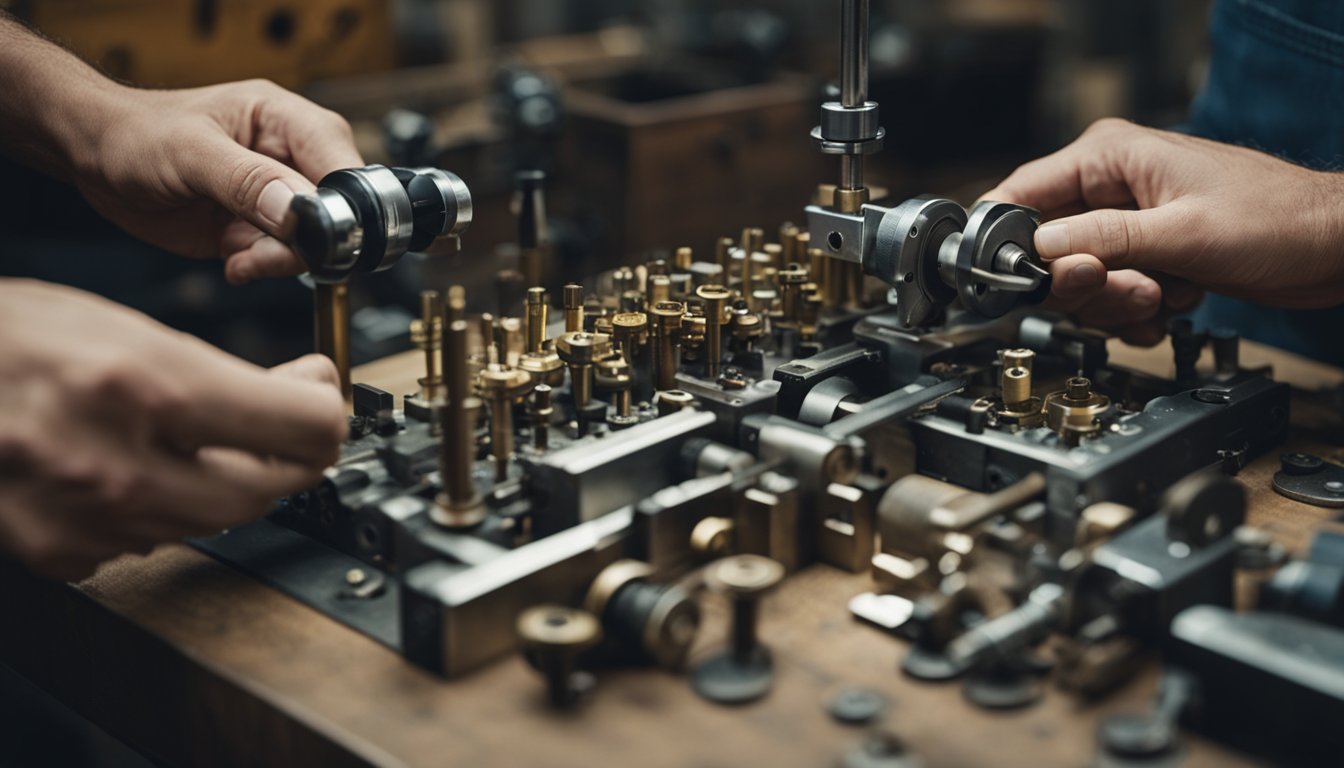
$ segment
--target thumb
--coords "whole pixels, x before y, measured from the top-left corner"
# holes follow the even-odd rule
[[[282,226],[295,193],[311,193],[315,186],[295,170],[269,157],[247,149],[224,135],[210,140],[203,149],[198,147],[185,164],[188,183],[200,194],[213,200],[236,216],[252,224],[269,235],[283,239]]]
[[[1042,259],[1051,260],[1075,254],[1089,254],[1095,256],[1109,269],[1134,268],[1162,268],[1172,255],[1169,244],[1178,240],[1170,230],[1171,215],[1163,207],[1141,211],[1102,209],[1051,221],[1039,227],[1035,234],[1035,245]]]

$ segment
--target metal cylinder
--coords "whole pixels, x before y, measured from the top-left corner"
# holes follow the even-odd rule
[[[696,290],[697,296],[703,301],[706,321],[705,328],[705,373],[707,378],[715,379],[719,376],[723,357],[722,338],[722,330],[727,300],[731,294],[727,287],[719,285],[705,285]]]
[[[342,394],[348,399],[351,395],[348,292],[348,283],[318,283],[315,287],[314,335],[316,351],[332,360],[338,372]]]
[[[508,463],[512,454],[513,424],[512,403],[506,397],[495,397],[490,416],[492,456],[495,462],[495,481],[499,482],[508,478]]]
[[[545,384],[538,384],[534,389],[529,402],[529,412],[532,419],[533,437],[533,445],[536,450],[543,451],[548,448],[550,418],[553,413],[553,408],[551,404],[551,387]]]
[[[869,0],[842,0],[841,19],[841,36],[840,89],[841,105],[848,108],[861,106],[867,100],[869,71],[868,54]]]
[[[576,407],[580,408],[587,405],[592,400],[592,373],[590,365],[570,365],[572,399]]]
[[[471,477],[471,468],[474,458],[474,420],[479,401],[473,395],[467,363],[468,353],[468,327],[466,322],[460,320],[450,324],[444,336],[444,358],[446,378],[447,403],[442,409],[442,444],[440,454],[440,473],[448,500],[454,508],[468,507],[477,501],[475,489]]]
[[[677,351],[674,335],[680,328],[685,311],[684,305],[679,302],[664,301],[651,306],[651,315],[655,326],[653,335],[655,368],[654,373],[655,387],[660,390],[676,389]]]
[[[739,598],[734,601],[732,609],[732,650],[734,658],[739,664],[746,664],[750,662],[752,654],[758,645],[757,624],[759,601],[751,598]]]
[[[527,296],[527,312],[526,351],[532,353],[541,353],[546,339],[546,326],[548,321],[549,301],[547,291],[541,287],[533,287],[528,289]]]
[[[584,315],[583,300],[583,288],[580,284],[570,283],[563,286],[563,298],[565,329],[566,333],[583,330]]]

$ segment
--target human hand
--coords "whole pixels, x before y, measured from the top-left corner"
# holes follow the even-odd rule
[[[348,428],[331,361],[313,354],[269,372],[232,357],[194,338],[171,330],[138,313],[86,293],[30,281],[0,280],[0,377],[7,385],[0,392],[0,549],[42,574],[69,580],[87,575],[99,562],[125,551],[145,552],[155,543],[216,532],[262,515],[274,499],[314,485],[336,457]]]
[[[333,170],[364,165],[352,141],[350,126],[342,117],[272,83],[258,80],[184,90],[160,91],[116,87],[115,96],[102,100],[104,113],[94,118],[104,126],[90,146],[74,149],[74,183],[97,210],[131,234],[173,252],[194,258],[224,258],[226,277],[235,284],[256,278],[299,274],[307,268],[278,236],[293,194],[313,192],[314,182]]]
[[[1323,307],[1344,302],[1344,175],[1312,171],[1253,150],[1108,119],[1094,124],[1075,142],[1053,154],[1022,166],[984,197],[1041,209],[1044,223],[1034,236],[1037,250],[1051,265],[1055,307],[1075,314],[1088,325],[1116,329],[1132,340],[1154,343],[1161,339],[1164,315],[1191,309],[1207,290],[1282,307]]]

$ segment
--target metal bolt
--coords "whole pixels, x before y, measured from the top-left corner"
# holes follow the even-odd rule
[[[576,408],[581,408],[590,402],[592,394],[591,366],[595,361],[609,352],[610,343],[608,335],[575,331],[566,333],[556,341],[556,350],[561,359],[569,366],[572,398]]]
[[[565,325],[566,333],[582,331],[584,322],[583,289],[579,284],[571,283],[563,286],[563,298]]]
[[[746,665],[759,644],[757,629],[760,599],[781,582],[785,574],[784,566],[771,559],[756,555],[738,555],[720,560],[709,567],[707,579],[712,588],[726,595],[732,603],[732,634],[731,647],[734,660]]]
[[[653,304],[650,311],[654,328],[654,376],[656,389],[669,390],[676,388],[677,352],[674,334],[681,328],[685,312],[685,305],[680,302],[664,301]]]
[[[720,285],[703,285],[696,290],[697,296],[704,302],[706,347],[705,348],[706,378],[714,379],[719,376],[723,356],[722,345],[722,326],[725,320],[725,308],[731,293],[727,287]]]
[[[546,339],[546,326],[548,321],[549,305],[549,298],[546,290],[541,287],[533,287],[528,289],[526,303],[527,315],[526,344],[526,352],[533,353],[541,353]]]
[[[513,452],[513,405],[516,399],[526,394],[533,385],[531,376],[525,371],[495,364],[481,371],[479,378],[480,391],[490,400],[491,451],[496,464],[495,479],[498,483],[507,479],[509,462]]]
[[[557,707],[569,707],[583,690],[576,679],[577,659],[582,652],[596,646],[603,636],[599,620],[589,612],[556,605],[542,605],[530,608],[521,614],[517,623],[517,630],[522,640],[524,652],[530,664],[545,676],[550,703]]]
[[[437,498],[430,517],[437,523],[449,527],[469,527],[480,523],[485,518],[485,508],[471,479],[471,469],[475,458],[474,425],[481,403],[473,394],[468,374],[467,347],[468,326],[465,321],[459,320],[449,324],[444,339],[446,401],[438,407],[440,426],[440,472],[443,491]]]

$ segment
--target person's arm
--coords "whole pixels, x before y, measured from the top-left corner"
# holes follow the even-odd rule
[[[0,131],[0,153],[76,185],[100,213],[135,236],[183,256],[225,259],[228,279],[240,283],[257,277],[299,274],[305,267],[279,239],[281,221],[295,192],[311,192],[316,181],[333,170],[363,165],[345,119],[267,81],[252,81],[184,90],[150,90],[127,87],[109,80],[65,50],[39,37],[0,11]]]
[[[1034,240],[1043,258],[1051,261],[1056,305],[1102,327],[1127,326],[1193,307],[1204,289],[1280,307],[1312,308],[1344,304],[1344,174],[1313,171],[1257,151],[1110,119],[1098,122],[1065,149],[1020,167],[985,197],[1040,208],[1044,222]]]

